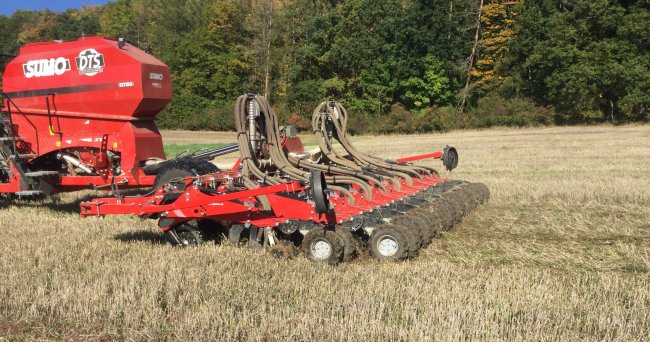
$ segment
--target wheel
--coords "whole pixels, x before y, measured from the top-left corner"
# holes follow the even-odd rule
[[[221,243],[228,235],[230,222],[216,221],[209,219],[197,219],[196,223],[198,231],[200,231],[201,237],[205,240],[210,240],[216,243]]]
[[[186,185],[184,180],[187,176],[202,175],[221,171],[215,165],[205,160],[189,158],[181,158],[174,160],[168,165],[162,168],[157,175],[153,187],[155,189],[165,184],[169,183],[176,187],[179,190],[184,190]]]
[[[357,256],[366,255],[369,253],[369,247],[368,243],[369,237],[367,233],[363,230],[359,230],[352,234],[353,235],[357,249]]]
[[[353,259],[356,257],[358,248],[357,246],[357,242],[350,230],[345,227],[340,226],[336,226],[335,231],[341,239],[343,243],[343,256],[342,261],[348,261]]]
[[[489,200],[490,196],[490,191],[488,187],[485,184],[481,183],[475,183],[478,185],[477,187],[481,193],[482,195],[482,199],[481,204],[483,204],[487,202]]]
[[[437,230],[435,219],[435,217],[428,215],[423,209],[419,208],[409,213],[414,219],[414,224],[420,224],[420,235],[422,239],[421,248],[425,247],[430,244]]]
[[[463,185],[463,188],[467,196],[468,202],[472,210],[476,208],[480,203],[480,196],[474,183],[471,183]]]
[[[446,215],[445,213],[438,204],[431,203],[423,210],[423,214],[428,218],[429,227],[428,227],[431,232],[431,237],[432,239],[439,235],[439,233],[446,229]]]
[[[453,216],[447,202],[439,197],[431,201],[432,202],[429,207],[429,211],[434,215],[438,217],[440,221],[441,230],[449,230],[453,224]]]
[[[461,188],[456,187],[447,192],[446,195],[447,197],[452,199],[457,203],[460,214],[458,221],[459,222],[461,221],[463,217],[467,214],[469,210],[469,206],[466,204],[466,200],[465,195]]]
[[[406,244],[407,255],[408,257],[416,256],[421,246],[422,241],[422,237],[420,233],[420,223],[413,217],[409,213],[394,219],[392,222],[392,225],[400,229],[402,233],[406,239],[407,245]]]
[[[305,255],[309,260],[320,263],[326,263],[330,265],[336,265],[343,259],[344,244],[339,234],[334,231],[321,228],[315,228],[308,232],[303,239],[303,245],[305,249]]]
[[[462,218],[462,209],[460,205],[453,195],[448,192],[447,192],[443,195],[442,199],[447,205],[452,215],[452,225],[460,222]]]
[[[297,253],[295,246],[291,242],[287,241],[281,241],[270,247],[269,251],[272,256],[278,259],[290,259],[294,257]]]
[[[203,242],[200,231],[195,227],[187,223],[183,223],[179,225],[171,228],[164,232],[165,239],[173,246],[176,247],[196,247],[200,246]]]
[[[388,225],[374,230],[371,235],[369,242],[371,250],[371,254],[376,258],[383,261],[399,261],[408,257],[408,240],[401,229],[392,225]]]

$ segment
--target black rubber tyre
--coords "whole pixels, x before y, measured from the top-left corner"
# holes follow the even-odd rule
[[[434,211],[435,209],[439,215],[442,219],[443,230],[449,230],[453,226],[454,220],[454,212],[452,208],[450,203],[443,198],[439,196],[432,205]]]
[[[445,201],[452,215],[453,220],[453,224],[459,223],[461,221],[462,217],[462,211],[461,206],[454,197],[453,195],[448,192],[443,195],[443,201]]]
[[[197,228],[200,232],[203,239],[206,240],[211,240],[216,243],[220,243],[226,239],[228,235],[229,229],[229,222],[214,221],[210,219],[196,219],[197,224]]]
[[[272,256],[278,259],[284,260],[293,258],[297,253],[295,246],[289,241],[280,241],[269,248],[269,252]]]
[[[357,242],[350,230],[345,227],[340,226],[336,225],[335,231],[339,236],[342,240],[344,249],[343,254],[342,261],[346,262],[354,259],[357,255],[358,248],[357,246]]]
[[[362,255],[367,255],[369,252],[369,245],[368,243],[369,237],[364,230],[360,230],[355,232],[354,231],[353,235],[357,249],[357,255],[361,256]]]
[[[305,252],[305,256],[311,261],[319,263],[325,263],[331,265],[336,265],[343,259],[344,244],[339,234],[332,230],[321,228],[315,228],[308,232],[303,239],[303,245]]]
[[[165,238],[172,246],[177,247],[185,248],[186,247],[199,247],[203,243],[203,239],[199,230],[194,226],[188,223],[184,223],[171,228],[164,233]]]
[[[432,239],[439,235],[440,233],[446,229],[446,221],[445,214],[440,207],[436,204],[432,204],[425,210],[425,214],[428,215],[429,221],[429,227],[431,234]]]
[[[394,219],[391,224],[397,228],[401,230],[408,243],[407,247],[408,257],[413,257],[417,255],[421,246],[422,237],[420,233],[420,228],[418,223],[408,214],[407,214]]]
[[[475,209],[480,203],[480,196],[477,190],[475,182],[470,184],[467,184],[463,186],[465,191],[467,195],[468,202],[471,208],[471,209]]]
[[[195,174],[202,175],[221,171],[215,165],[205,160],[189,158],[180,158],[173,161],[168,165],[162,168],[157,175],[153,187],[155,189],[176,179],[179,180],[172,183],[179,190],[185,190],[185,184],[182,179],[188,176],[194,176]]]
[[[477,183],[478,185],[478,187],[477,187],[481,192],[483,196],[482,204],[486,203],[489,199],[490,197],[490,193],[489,189],[485,184],[481,183]]]
[[[395,226],[391,225],[386,225],[374,230],[370,236],[369,243],[372,256],[382,261],[398,261],[406,259],[409,256],[408,247],[409,242],[402,230]]]
[[[479,204],[483,204],[488,200],[489,196],[489,191],[485,185],[481,183],[474,183],[470,185],[472,185],[475,195],[476,198]]]
[[[417,249],[417,253],[419,250],[427,245],[427,240],[426,236],[429,233],[425,231],[428,224],[426,219],[424,219],[417,211],[413,210],[407,214],[411,222],[410,230],[416,233],[412,235],[415,240],[416,238],[415,245]]]
[[[418,209],[409,213],[419,222],[421,222],[420,231],[420,235],[422,239],[421,244],[421,248],[428,246],[431,242],[437,230],[435,226],[435,218],[429,215],[422,209]],[[417,223],[415,219],[413,223]]]
[[[446,193],[446,196],[451,199],[457,204],[460,215],[459,219],[458,217],[458,222],[460,222],[461,221],[463,216],[467,214],[469,210],[468,205],[467,205],[465,200],[465,196],[461,189],[456,187],[456,188],[451,189],[450,191]]]

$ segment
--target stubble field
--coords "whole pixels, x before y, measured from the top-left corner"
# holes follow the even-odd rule
[[[463,222],[437,239],[416,258],[402,263],[380,263],[367,258],[333,267],[314,264],[301,257],[291,260],[276,260],[258,250],[211,244],[195,249],[175,249],[165,245],[154,222],[131,217],[79,218],[77,204],[83,198],[103,193],[83,192],[63,195],[40,202],[21,201],[1,206],[0,215],[3,238],[0,244],[0,340],[335,340],[340,341],[395,340],[647,340],[650,335],[650,126],[486,130],[415,136],[352,137],[362,151],[390,157],[431,151],[450,143],[459,149],[460,165],[449,177],[484,182],[492,192],[491,200],[464,218]],[[166,144],[228,143],[234,141],[234,133],[163,132]]]

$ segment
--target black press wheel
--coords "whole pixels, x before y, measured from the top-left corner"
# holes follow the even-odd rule
[[[421,246],[422,238],[420,233],[419,224],[415,222],[414,218],[410,214],[406,214],[396,218],[391,222],[391,226],[399,230],[406,240],[405,249],[408,257],[412,257],[417,255]]]
[[[372,233],[369,242],[372,256],[383,261],[399,261],[405,259],[408,255],[408,249],[409,241],[402,230],[397,227],[392,225],[388,225],[375,229]]]
[[[293,258],[297,252],[295,246],[289,241],[279,241],[270,247],[269,251],[271,255],[277,259],[285,260]]]
[[[321,263],[325,263],[331,265],[336,265],[343,259],[344,244],[340,236],[335,231],[322,228],[315,228],[308,232],[303,239],[303,245],[305,250],[305,254],[308,259],[314,262]]]
[[[486,202],[489,197],[489,191],[486,186],[482,183],[470,183],[466,185],[473,193],[474,200],[477,206]]]
[[[339,236],[342,240],[344,249],[343,256],[343,261],[349,261],[353,259],[357,256],[358,247],[357,245],[357,241],[350,230],[346,227],[336,225],[335,231]]]
[[[155,189],[163,185],[168,183],[180,190],[185,190],[185,178],[189,176],[201,175],[219,172],[219,169],[213,164],[205,160],[204,160],[185,157],[174,160],[168,165],[162,168],[157,175],[153,187]]]
[[[179,225],[171,228],[164,232],[165,239],[173,246],[176,247],[196,247],[200,246],[203,242],[200,231],[195,227],[187,223],[183,223]]]

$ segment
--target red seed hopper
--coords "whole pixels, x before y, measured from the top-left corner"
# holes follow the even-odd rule
[[[35,43],[22,47],[19,54],[7,65],[3,79],[3,117],[0,123],[0,193],[29,196],[94,187],[109,186],[112,182],[125,187],[152,186],[156,176],[145,174],[143,167],[165,159],[161,136],[154,123],[155,117],[172,98],[170,74],[166,65],[138,48],[120,40],[103,37],[86,37],[75,41]]]

